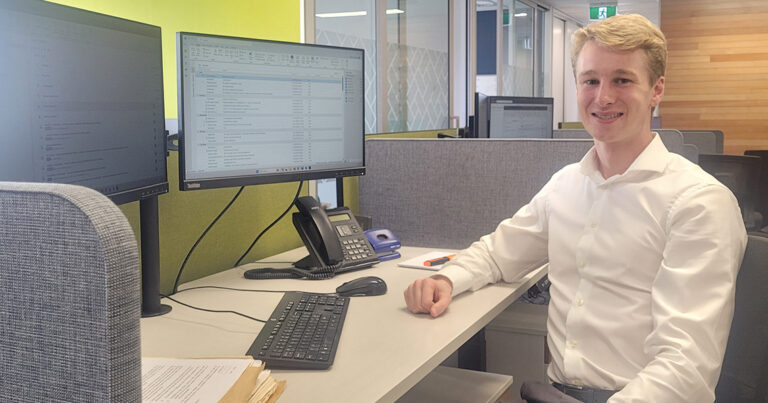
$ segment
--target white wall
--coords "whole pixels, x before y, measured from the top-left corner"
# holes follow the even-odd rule
[[[552,97],[554,98],[553,127],[556,128],[558,123],[563,121],[564,115],[564,79],[565,81],[564,70],[565,50],[564,43],[565,39],[564,35],[565,25],[565,21],[556,17],[552,17],[552,62],[551,79]]]
[[[565,25],[564,61],[563,65],[564,69],[564,102],[563,121],[570,122],[580,121],[578,110],[576,92],[576,85],[573,71],[570,59],[570,50],[571,52],[570,39],[571,35],[579,28],[575,23],[566,20]]]

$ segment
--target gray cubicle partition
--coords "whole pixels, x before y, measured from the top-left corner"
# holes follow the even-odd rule
[[[680,130],[683,136],[685,143],[689,144],[693,144],[698,147],[699,153],[706,154],[722,154],[724,151],[724,136],[722,131],[718,130]]]
[[[680,131],[673,129],[657,129],[653,131],[658,133],[666,148],[671,152],[676,153],[695,163],[698,163],[698,154],[702,151],[694,144],[688,144],[684,139],[683,135]],[[582,129],[559,129],[553,131],[553,138],[558,139],[586,139],[591,137],[587,131]]]
[[[463,249],[483,235],[492,232],[500,221],[511,216],[531,199],[556,171],[568,164],[578,162],[594,143],[590,140],[514,139],[371,139],[366,141],[366,175],[359,178],[359,210],[361,214],[371,216],[373,227],[390,228],[401,240],[403,245]]]

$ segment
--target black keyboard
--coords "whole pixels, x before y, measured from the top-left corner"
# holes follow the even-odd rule
[[[263,361],[268,368],[281,369],[328,369],[333,363],[349,303],[349,297],[301,292],[286,292],[249,349],[246,354]]]

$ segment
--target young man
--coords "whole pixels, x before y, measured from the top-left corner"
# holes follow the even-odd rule
[[[650,127],[652,110],[662,99],[665,83],[666,41],[662,33],[641,15],[621,15],[591,24],[572,35],[572,52],[581,121],[594,139],[594,146],[580,162],[559,170],[532,200],[493,232],[474,243],[432,277],[416,281],[404,293],[409,311],[439,316],[445,311],[453,295],[499,281],[513,281],[548,261],[551,299],[548,313],[548,345],[553,357],[547,373],[555,386],[572,396],[584,396],[584,391],[614,402],[713,402],[733,312],[734,283],[746,244],[746,235],[738,205],[730,191],[696,165],[668,151]]]

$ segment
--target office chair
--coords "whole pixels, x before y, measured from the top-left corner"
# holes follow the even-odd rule
[[[748,231],[759,229],[764,217],[755,209],[759,185],[760,158],[755,156],[732,155],[718,154],[699,154],[699,164],[705,171],[709,173],[730,189],[737,198],[745,225]]]
[[[759,230],[763,232],[768,232],[768,150],[745,150],[744,155],[757,156],[761,158],[759,178],[759,185],[757,188],[757,194],[755,210],[761,214],[763,219],[763,228]]]
[[[141,402],[140,305],[138,249],[133,232],[120,210],[106,197],[91,189],[71,185],[0,182],[0,314],[0,401],[29,402],[55,401],[76,402]]]
[[[736,282],[735,309],[721,374],[715,393],[717,402],[743,402],[764,403],[768,401],[768,292],[768,237],[750,233],[746,251]]]

